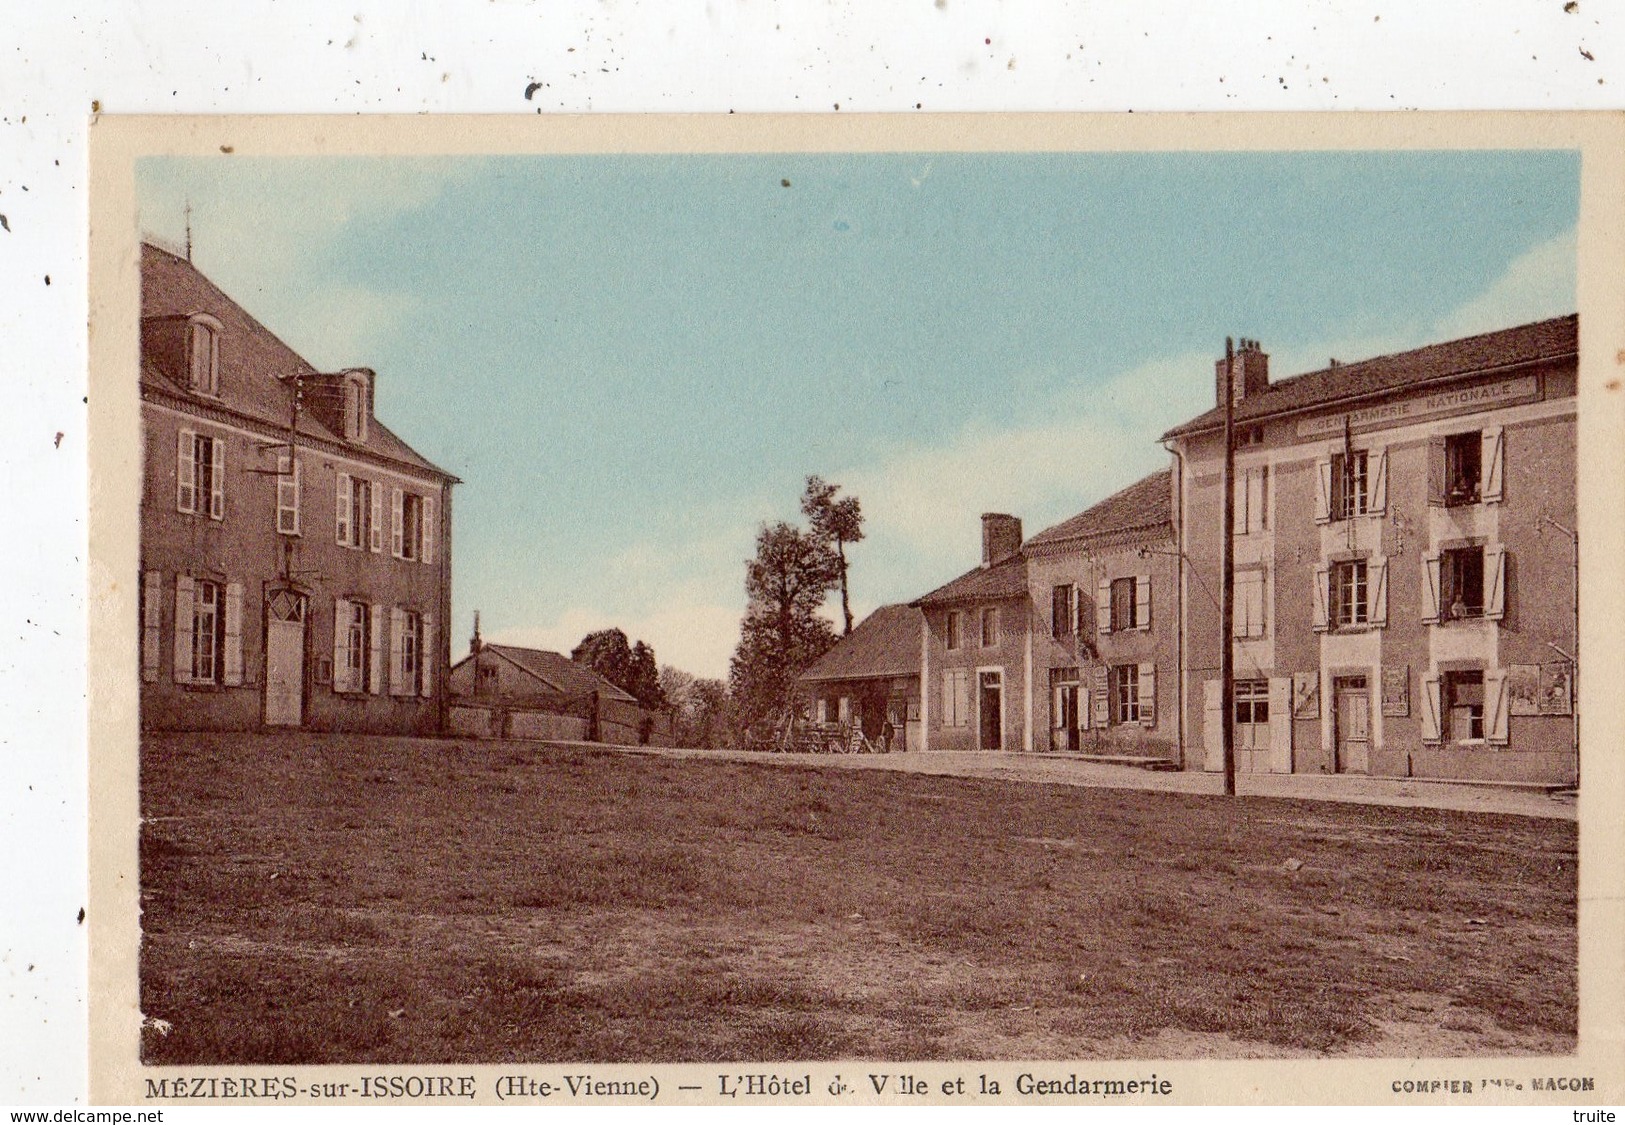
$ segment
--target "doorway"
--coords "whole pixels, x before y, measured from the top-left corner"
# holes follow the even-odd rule
[[[1002,672],[996,670],[979,672],[979,710],[980,750],[999,750],[1003,749],[1002,738]]]
[[[1370,715],[1370,694],[1366,676],[1341,676],[1334,679],[1334,727],[1335,771],[1339,773],[1364,774],[1369,772]]]
[[[290,589],[270,592],[266,605],[266,623],[264,721],[268,726],[299,726],[302,721],[303,701],[306,599]]]
[[[1062,681],[1056,683],[1052,738],[1052,746],[1056,752],[1077,753],[1081,750],[1080,715],[1080,686],[1077,681]]]

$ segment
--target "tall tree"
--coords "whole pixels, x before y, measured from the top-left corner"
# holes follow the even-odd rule
[[[701,678],[669,665],[660,667],[659,677],[662,689],[674,712],[675,744],[680,747],[703,748],[720,748],[726,744],[726,684],[721,680]]]
[[[741,626],[741,639],[730,664],[730,687],[738,722],[744,725],[781,714],[791,703],[800,673],[835,642],[832,626],[816,613],[839,580],[839,559],[825,538],[783,522],[760,528],[756,556],[747,564],[746,585],[748,608]]]
[[[619,627],[590,633],[572,651],[570,656],[573,661],[587,665],[605,679],[635,697],[643,706],[658,709],[667,705],[660,687],[654,649],[640,640],[634,646]]]
[[[853,630],[853,616],[850,609],[848,583],[848,563],[844,550],[846,544],[861,541],[864,537],[860,500],[854,496],[836,497],[841,485],[824,481],[821,477],[815,475],[807,478],[805,490],[801,501],[801,510],[810,521],[813,534],[833,544],[837,558],[845,636]]]

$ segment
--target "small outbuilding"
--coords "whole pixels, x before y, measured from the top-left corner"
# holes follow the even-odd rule
[[[467,737],[601,742],[620,745],[672,745],[672,719],[669,711],[644,707],[636,698],[586,666],[556,652],[476,641],[471,653],[450,669],[450,733]]]
[[[802,674],[801,683],[811,701],[811,719],[820,724],[848,723],[861,730],[865,737],[896,752],[920,748],[920,664],[924,614],[917,608],[904,604],[892,604],[878,608]]]

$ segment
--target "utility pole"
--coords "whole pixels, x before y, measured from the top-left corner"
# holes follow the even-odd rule
[[[1221,723],[1225,796],[1234,796],[1236,792],[1236,769],[1234,739],[1233,623],[1234,619],[1234,473],[1233,405],[1235,395],[1234,380],[1234,344],[1228,336],[1225,344],[1224,441],[1223,495],[1220,619]]]

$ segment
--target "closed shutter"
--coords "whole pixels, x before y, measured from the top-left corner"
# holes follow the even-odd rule
[[[384,674],[383,663],[385,655],[385,649],[383,633],[385,616],[385,606],[374,604],[371,608],[369,619],[370,637],[368,652],[368,684],[371,694],[378,695],[384,692]],[[360,685],[356,685],[356,690],[360,690]]]
[[[243,681],[242,629],[243,605],[243,587],[241,583],[228,583],[226,587],[224,631],[224,658],[223,681],[226,685],[240,685]]]
[[[1153,728],[1156,724],[1156,666],[1154,662],[1143,662],[1139,664],[1138,703],[1138,717],[1142,726]]]
[[[1248,507],[1248,499],[1251,470],[1241,469],[1235,475],[1232,482],[1234,531],[1239,535],[1247,535],[1249,530]]]
[[[1481,437],[1481,480],[1480,499],[1485,502],[1500,502],[1504,497],[1505,458],[1504,453],[1505,445],[1503,429],[1498,426],[1485,429]]]
[[[188,575],[177,575],[176,584],[174,639],[173,652],[173,678],[176,683],[192,683],[194,607],[194,580]]]
[[[192,514],[197,511],[197,501],[195,471],[195,433],[182,429],[177,436],[177,461],[176,465],[177,485],[176,507],[178,512]]]
[[[160,628],[161,606],[161,574],[156,571],[146,571],[142,577],[142,629],[141,674],[143,681],[152,682],[158,680],[161,661],[161,635]]]
[[[1386,626],[1388,622],[1387,561],[1385,557],[1376,557],[1369,560],[1367,570],[1367,620],[1370,625]]]
[[[1388,454],[1385,448],[1371,450],[1368,454],[1368,477],[1367,512],[1371,514],[1383,514],[1386,509],[1386,498]]]
[[[1222,771],[1224,767],[1223,754],[1223,725],[1222,684],[1218,679],[1203,681],[1203,742],[1205,754],[1204,768],[1209,771]]]
[[[209,515],[211,519],[222,520],[224,515],[225,449],[226,445],[224,437],[216,436],[211,440],[212,467],[211,480],[211,491],[209,499]]]
[[[1502,620],[1506,615],[1506,576],[1507,554],[1503,547],[1485,549],[1483,570],[1484,590],[1484,617],[1493,620]]]
[[[1491,745],[1505,746],[1509,744],[1509,695],[1506,670],[1502,669],[1486,671],[1484,675],[1486,734],[1487,740]]]
[[[435,620],[432,615],[424,614],[421,620],[421,633],[419,657],[420,679],[420,695],[427,698],[434,694],[435,670],[438,666],[436,645]]]
[[[1293,730],[1292,713],[1292,677],[1271,677],[1268,682],[1268,693],[1271,771],[1277,773],[1292,773]]]
[[[1110,701],[1108,668],[1104,665],[1097,665],[1092,672],[1092,708],[1095,726],[1104,729],[1110,725]]]
[[[1315,497],[1315,507],[1314,522],[1321,524],[1329,523],[1331,519],[1332,481],[1332,465],[1330,459],[1321,459],[1316,462],[1317,486]]]
[[[349,628],[353,613],[350,601],[342,598],[334,598],[333,650],[333,690],[338,693],[352,692],[358,689],[355,674],[349,666]]]
[[[397,607],[390,608],[390,694],[399,695],[411,690],[411,686],[406,681],[404,640],[406,612]]]
[[[1441,559],[1438,553],[1424,553],[1423,560],[1422,621],[1426,624],[1437,624],[1440,618],[1441,600]]]
[[[1435,673],[1425,673],[1422,678],[1422,705],[1420,717],[1422,722],[1422,738],[1424,742],[1438,744],[1441,740],[1441,725],[1440,718],[1441,704],[1440,677]]]
[[[971,710],[971,683],[969,671],[960,670],[957,681],[957,699],[956,703],[959,725],[969,725]]]
[[[1151,582],[1150,576],[1138,576],[1135,580],[1135,628],[1141,630],[1150,630],[1152,617]]]
[[[1081,731],[1091,729],[1093,725],[1093,696],[1086,679],[1081,677],[1078,685],[1079,695],[1077,710],[1077,716],[1078,726]]]
[[[1111,633],[1111,584],[1109,579],[1102,579],[1097,582],[1096,617],[1096,624],[1097,632],[1103,636]]]
[[[1313,596],[1314,600],[1313,611],[1313,631],[1324,632],[1328,630],[1328,613],[1330,586],[1330,568],[1326,566],[1317,566],[1314,573]]]
[[[436,504],[434,496],[425,495],[422,500],[421,515],[421,549],[419,553],[420,560],[426,564],[434,564],[437,540]]]
[[[371,516],[369,527],[370,550],[374,553],[381,553],[383,546],[383,524],[382,515],[383,487],[380,481],[370,481],[368,491],[370,496]]]
[[[393,488],[391,492],[391,526],[392,530],[391,549],[392,555],[398,558],[403,557],[404,543],[404,496],[401,488]]]
[[[338,544],[348,546],[353,542],[353,521],[355,514],[352,509],[353,488],[351,474],[339,472],[336,477],[335,504],[335,539]]]
[[[1446,468],[1447,458],[1445,437],[1435,436],[1429,439],[1427,468],[1428,474],[1427,503],[1432,506],[1443,506],[1446,501]]]

